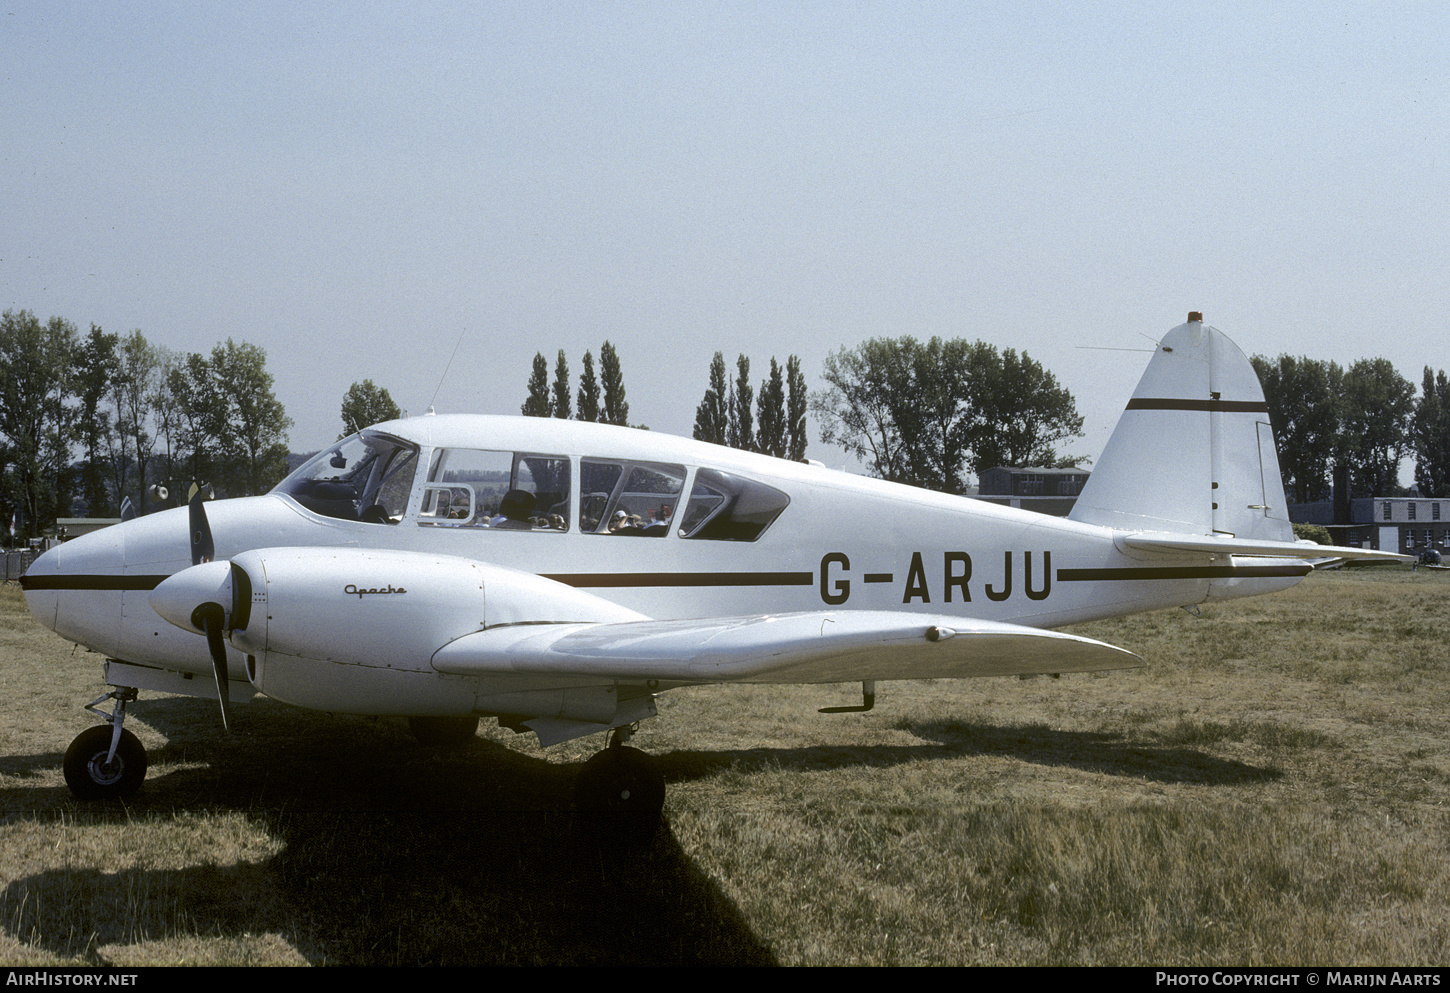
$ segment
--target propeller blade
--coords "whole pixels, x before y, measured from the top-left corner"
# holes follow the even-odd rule
[[[221,707],[224,728],[230,733],[229,688],[229,679],[223,629],[224,623],[223,610],[219,604],[207,603],[198,608],[196,613],[204,628],[213,666]]]
[[[193,622],[202,628],[205,634],[216,680],[224,728],[230,733],[229,685],[225,641],[226,611],[221,605],[213,602],[205,602],[192,613]],[[188,503],[191,561],[193,566],[211,562],[215,556],[215,545],[204,505],[204,494],[199,488]]]
[[[215,547],[211,531],[203,503],[202,495],[199,491],[189,502],[189,514],[191,553],[192,564],[197,565],[211,561],[215,555]]]

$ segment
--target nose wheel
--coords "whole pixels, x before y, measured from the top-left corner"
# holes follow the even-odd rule
[[[79,799],[117,799],[131,795],[142,785],[147,769],[147,756],[145,748],[136,736],[123,728],[125,704],[138,696],[135,688],[121,687],[87,705],[87,709],[106,718],[109,723],[88,728],[74,739],[65,754],[63,765],[65,779],[73,795]],[[97,705],[108,699],[117,701],[110,715],[98,709]]]
[[[618,847],[627,847],[645,844],[653,838],[660,824],[665,796],[664,776],[657,762],[648,754],[625,745],[630,733],[626,729],[617,729],[612,736],[610,745],[590,758],[580,772],[576,785],[576,806],[582,828],[599,842]]]

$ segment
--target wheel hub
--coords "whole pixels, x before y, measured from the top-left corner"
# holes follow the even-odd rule
[[[88,764],[88,769],[93,780],[97,783],[103,785],[110,785],[120,780],[124,774],[124,761],[118,756],[110,762],[106,761],[106,752],[100,752]]]

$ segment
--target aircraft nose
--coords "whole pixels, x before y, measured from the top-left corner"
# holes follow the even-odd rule
[[[100,630],[114,636],[120,627],[120,598],[124,589],[125,537],[123,528],[111,527],[63,543],[42,553],[31,564],[21,581],[29,610],[40,622],[68,639],[91,645],[90,636]]]

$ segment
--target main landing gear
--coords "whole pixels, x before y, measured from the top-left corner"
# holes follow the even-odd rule
[[[147,751],[136,736],[123,728],[125,705],[138,697],[137,689],[128,687],[117,687],[111,692],[91,702],[85,708],[107,719],[107,724],[90,727],[75,738],[67,750],[63,765],[65,779],[73,795],[80,799],[113,799],[129,796],[141,786],[147,770]],[[96,707],[108,698],[117,701],[109,715]]]
[[[575,799],[581,827],[598,842],[618,846],[633,846],[647,844],[658,831],[665,798],[664,776],[657,762],[650,755],[625,745],[632,735],[632,728],[622,727],[612,731],[609,745],[588,760],[577,778]]]
[[[472,742],[477,734],[480,718],[474,715],[450,716],[409,717],[408,721],[411,732],[418,743],[426,747],[441,749],[459,749]]]

